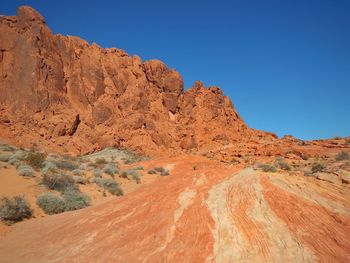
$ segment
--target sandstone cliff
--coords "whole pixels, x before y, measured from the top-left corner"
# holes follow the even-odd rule
[[[272,135],[250,129],[236,112],[229,98],[224,96],[221,90],[215,86],[207,88],[198,80],[190,90],[184,91],[184,83],[179,73],[158,60],[143,61],[137,56],[130,56],[122,50],[114,48],[104,49],[95,44],[91,45],[78,37],[57,35],[52,34],[41,15],[29,6],[19,7],[17,16],[0,16],[0,120],[1,138],[27,146],[35,143],[46,149],[63,152],[67,151],[76,153],[93,151],[108,146],[126,147],[148,154],[194,150],[213,147],[252,137],[268,137],[273,139]]]

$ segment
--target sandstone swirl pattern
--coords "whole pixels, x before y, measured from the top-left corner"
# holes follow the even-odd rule
[[[144,162],[145,167],[151,167],[160,163],[173,165],[172,175],[144,186],[137,191],[121,198],[109,200],[102,204],[82,210],[17,224],[13,231],[0,238],[0,262],[189,262],[349,262],[350,252],[350,218],[349,214],[350,202],[349,198],[350,190],[347,185],[340,187],[328,182],[320,182],[311,178],[288,175],[263,173],[239,166],[232,167],[197,156],[184,156],[180,157]],[[193,171],[192,166],[196,165],[197,169]]]

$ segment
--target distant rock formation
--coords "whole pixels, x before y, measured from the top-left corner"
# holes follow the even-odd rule
[[[196,82],[193,87],[184,92],[184,82],[179,73],[158,60],[143,61],[137,56],[130,56],[122,50],[114,48],[103,49],[96,44],[90,45],[80,38],[71,36],[53,35],[40,14],[29,6],[19,7],[17,16],[0,16],[0,121],[1,137],[28,146],[34,142],[44,148],[61,152],[90,152],[108,146],[122,146],[147,154],[188,150],[216,147],[225,143],[255,137],[264,137],[273,139],[274,135],[250,129],[235,110],[229,98],[223,95],[222,91],[216,87],[205,88],[201,82]],[[75,120],[79,114],[79,126]]]

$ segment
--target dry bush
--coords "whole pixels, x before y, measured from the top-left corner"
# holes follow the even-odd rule
[[[42,195],[37,198],[37,205],[41,208],[43,209],[46,214],[56,214],[61,213],[65,211],[65,202],[62,197],[55,195],[51,193],[47,193]]]
[[[2,198],[0,205],[0,216],[1,220],[11,223],[20,221],[26,218],[30,218],[32,215],[32,210],[29,204],[25,199],[24,197],[20,196],[16,196],[12,199],[8,198]]]

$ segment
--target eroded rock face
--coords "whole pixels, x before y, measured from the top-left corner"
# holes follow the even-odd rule
[[[191,150],[206,147],[214,147],[222,142],[215,140],[218,136],[230,141],[256,136],[260,133],[248,128],[235,110],[229,98],[225,97],[220,89],[216,87],[206,88],[201,82],[197,82],[192,88],[185,92],[183,81],[179,73],[158,60],[143,61],[137,56],[132,57],[123,51],[115,48],[104,49],[95,44],[91,45],[78,37],[53,35],[40,14],[29,6],[19,7],[17,16],[10,17],[4,16],[0,17],[0,107],[0,126],[3,138],[13,141],[21,135],[21,142],[25,147],[35,142],[44,148],[61,152],[68,151],[75,153],[92,151],[103,146],[124,146],[147,154]],[[79,113],[81,123],[73,133],[69,131]]]

